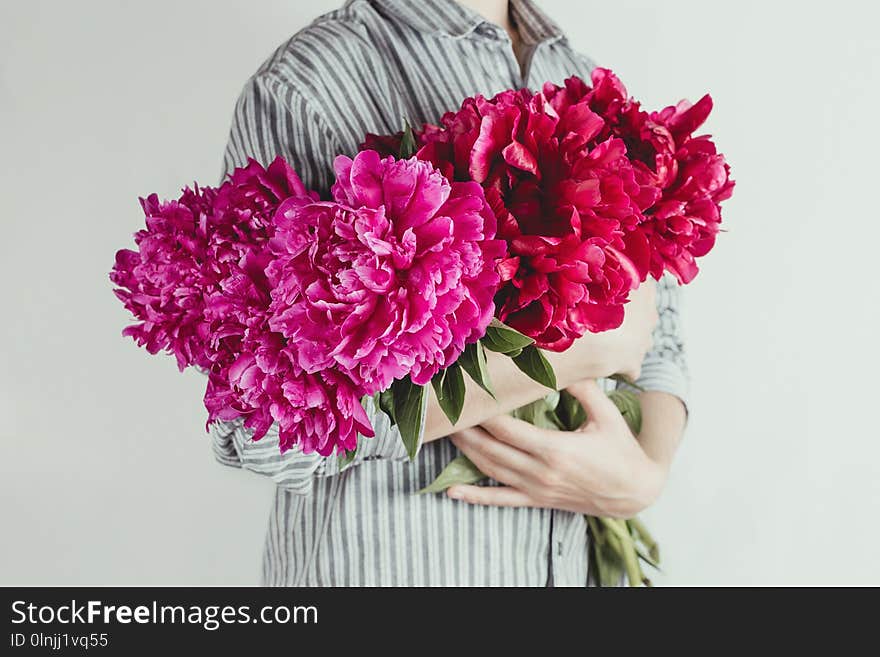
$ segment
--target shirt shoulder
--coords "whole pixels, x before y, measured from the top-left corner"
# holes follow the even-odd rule
[[[251,77],[291,86],[308,98],[320,98],[325,95],[349,91],[344,89],[352,80],[365,79],[375,75],[381,65],[376,49],[367,36],[369,23],[382,20],[366,0],[350,0],[345,5],[316,19],[279,46]]]
[[[574,49],[566,37],[562,36],[557,40],[539,47],[532,58],[529,80],[533,86],[540,87],[543,83],[548,82],[559,85],[572,76],[577,76],[588,80],[596,65],[592,59]]]
[[[571,46],[567,44],[567,38],[566,41],[566,46],[573,54],[573,55],[584,69],[585,71],[590,72],[598,66],[592,58],[571,48]]]

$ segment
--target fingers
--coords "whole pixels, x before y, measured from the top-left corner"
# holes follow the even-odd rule
[[[481,427],[490,433],[494,438],[520,450],[532,454],[540,454],[542,450],[546,450],[547,442],[537,427],[521,420],[508,415],[500,415],[482,423]]]
[[[536,469],[537,465],[531,456],[513,447],[495,439],[487,432],[479,428],[472,428],[453,434],[450,439],[483,473],[496,480],[509,485],[517,485],[522,482],[524,474]]]
[[[567,391],[581,403],[587,413],[590,423],[594,422],[601,426],[618,421],[621,417],[615,405],[599,387],[595,380],[584,380],[568,387]]]
[[[453,499],[460,500],[470,504],[505,507],[535,507],[540,506],[527,494],[515,488],[505,487],[462,485],[451,486],[447,491],[447,496]]]

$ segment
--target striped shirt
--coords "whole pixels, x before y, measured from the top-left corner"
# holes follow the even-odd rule
[[[270,477],[278,484],[262,561],[265,585],[343,586],[427,585],[584,586],[588,580],[588,531],[582,515],[548,509],[476,507],[438,495],[417,495],[458,452],[446,438],[424,445],[411,463],[389,418],[368,402],[367,406],[377,437],[362,441],[354,462],[340,473],[337,460],[291,450],[281,456],[275,431],[254,443],[239,422],[216,423],[210,430],[218,461]],[[236,107],[224,164],[227,173],[251,156],[267,164],[279,153],[291,162],[308,186],[327,194],[332,182],[332,161],[337,154],[353,155],[366,133],[394,133],[405,119],[414,125],[437,121],[444,112],[458,107],[463,98],[478,93],[489,96],[507,88],[537,88],[547,80],[559,83],[572,74],[587,76],[594,65],[572,49],[559,28],[529,0],[511,0],[511,14],[524,47],[523,68],[514,56],[507,32],[451,0],[350,0],[341,9],[322,16],[278,48],[246,84]],[[645,361],[640,385],[685,398],[687,376],[678,320],[678,287],[666,279],[658,287],[659,319],[654,348]]]

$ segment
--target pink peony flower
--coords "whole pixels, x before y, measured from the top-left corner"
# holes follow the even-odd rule
[[[334,202],[313,203],[285,202],[276,213],[277,233],[271,245],[276,258],[266,270],[273,288],[270,326],[288,338],[298,364],[309,373],[338,369],[348,375],[364,395],[387,389],[393,380],[409,375],[415,384],[426,384],[437,371],[455,361],[466,345],[482,337],[494,313],[493,297],[500,279],[494,264],[503,253],[503,242],[494,240],[495,220],[479,186],[473,183],[450,183],[429,164],[418,160],[381,159],[378,153],[367,149],[352,159],[341,156],[335,162],[337,181],[333,188]]]
[[[631,249],[640,257],[641,267],[627,253],[626,231],[643,219],[642,211],[656,199],[656,188],[640,184],[626,154],[625,144],[617,139],[598,139],[606,127],[605,121],[585,103],[573,100],[558,111],[547,96],[523,91],[504,91],[489,101],[480,96],[465,100],[458,112],[446,114],[441,120],[442,127],[426,128],[419,136],[424,145],[417,155],[435,164],[443,172],[461,180],[471,179],[481,184],[498,220],[498,235],[507,241],[508,253],[500,268],[505,283],[496,299],[499,319],[536,340],[538,347],[561,351],[588,331],[603,331],[621,325],[624,302],[648,272],[646,250]]]

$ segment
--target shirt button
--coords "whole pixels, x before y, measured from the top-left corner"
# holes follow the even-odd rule
[[[501,28],[489,23],[481,23],[476,29],[477,32],[484,36],[500,40],[505,38],[506,32]]]

